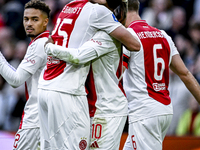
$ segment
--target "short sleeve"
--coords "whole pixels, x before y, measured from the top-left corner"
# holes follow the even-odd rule
[[[125,66],[128,70],[128,63],[131,56],[131,52],[125,47],[123,47],[123,66]],[[131,28],[127,28],[128,31],[137,39],[139,40],[137,41],[140,41],[137,35],[133,29]]]
[[[127,29],[134,37],[138,39],[138,41],[140,41],[137,35],[133,29],[131,28],[127,28]],[[123,47],[123,54],[127,56],[128,57],[130,57],[131,54],[129,50],[127,49],[125,48],[127,47]]]
[[[171,50],[171,55],[174,56],[174,55],[179,54],[179,53],[177,49],[177,48],[169,35],[167,35],[165,31],[161,30],[162,33],[167,40],[170,46]]]
[[[91,26],[93,26],[93,27],[104,31],[109,34],[113,31],[118,27],[122,25],[117,19],[113,13],[107,8],[104,6],[96,4],[93,10],[93,13],[92,13],[90,21],[93,21],[91,22]]]

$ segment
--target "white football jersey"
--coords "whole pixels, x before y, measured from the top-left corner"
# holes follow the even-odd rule
[[[41,72],[45,66],[46,65],[47,57],[46,53],[44,51],[44,45],[47,40],[49,35],[49,31],[46,31],[41,34],[37,36],[34,40],[32,40],[28,47],[28,48],[23,60],[22,61],[19,66],[19,68],[21,68],[33,75],[27,80],[25,85],[26,95],[27,102],[26,103],[22,117],[22,119],[20,125],[20,129],[24,129],[29,128],[39,127],[38,107],[37,94],[38,88],[38,83],[39,77]]]
[[[56,45],[60,45],[64,47],[77,48],[90,39],[98,30],[102,30],[109,34],[115,29],[121,25],[117,20],[112,12],[104,6],[97,4],[93,4],[85,0],[78,0],[70,3],[65,6],[58,17],[57,22],[54,29],[52,33],[52,37]],[[59,60],[52,57],[48,56],[47,64],[40,78],[39,83],[39,88],[58,91],[68,93],[75,95],[86,95],[85,88],[85,82],[89,68],[88,65],[83,65],[75,66],[65,62],[66,61]]]
[[[120,80],[122,73],[122,47],[120,42],[113,38],[103,31],[99,31],[91,40],[84,45],[85,48],[87,43],[88,47],[93,47],[96,51],[98,58],[93,60],[90,68],[90,72],[87,79],[86,84],[86,88],[88,92],[88,100],[90,112],[90,116],[93,117],[95,114],[95,117],[105,117],[122,116],[126,116],[128,112],[128,105],[127,107],[128,102],[125,96]]]
[[[141,44],[141,50],[138,52],[130,52],[124,48],[124,64],[127,68],[125,72],[123,77],[124,81],[123,83],[125,92],[129,103],[128,105],[129,113],[129,121],[132,122],[146,118],[159,115],[169,114],[173,114],[171,100],[169,96],[168,86],[169,82],[169,64],[170,66],[172,56],[178,54],[178,51],[170,37],[164,32],[150,26],[143,20],[139,20],[131,23],[128,29],[132,34],[137,36]]]

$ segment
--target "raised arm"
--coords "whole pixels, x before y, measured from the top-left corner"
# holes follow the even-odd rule
[[[170,67],[173,72],[177,74],[184,83],[187,88],[195,98],[198,102],[200,105],[200,86],[196,79],[194,77],[191,73],[186,67],[181,58],[179,54],[172,56],[172,60],[170,66]]]

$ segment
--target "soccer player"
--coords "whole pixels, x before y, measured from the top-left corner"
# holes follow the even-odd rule
[[[102,31],[98,31],[92,38],[92,39],[85,43],[79,48],[65,48],[61,46],[50,43],[46,45],[45,50],[47,54],[59,59],[75,65],[85,64],[85,65],[91,62],[91,66],[89,75],[86,83],[86,87],[88,91],[88,98],[90,109],[90,117],[92,118],[91,129],[91,136],[90,149],[107,150],[115,150],[119,149],[121,135],[123,131],[127,116],[128,110],[127,104],[127,100],[123,92],[123,89],[119,80],[122,73],[122,50],[121,43],[107,34],[107,33]],[[120,20],[123,21],[125,20],[127,10],[126,3],[123,2],[119,7],[118,15]],[[84,73],[88,74],[87,72]]]
[[[38,148],[40,140],[39,118],[38,113],[38,102],[37,95],[38,87],[37,89],[39,76],[47,61],[47,57],[44,51],[44,45],[47,40],[49,35],[49,31],[47,31],[47,26],[49,18],[50,9],[45,3],[39,0],[32,0],[25,4],[23,22],[25,31],[28,37],[30,37],[31,41],[27,49],[27,51],[22,61],[16,71],[5,59],[4,57],[0,52],[0,73],[9,84],[14,87],[17,87],[25,83],[26,95],[27,102],[26,103],[19,128],[15,136],[15,140],[13,150],[35,150]]]
[[[173,115],[172,105],[168,90],[169,80],[169,68],[178,75],[183,82],[199,103],[200,103],[200,86],[194,77],[185,66],[171,38],[164,32],[148,25],[145,20],[142,20],[138,14],[139,4],[139,0],[128,0],[128,10],[126,24],[130,32],[138,37],[142,46],[140,52],[130,52],[124,49],[124,64],[127,69],[125,71],[123,77],[123,83],[125,92],[128,100],[129,120],[129,134],[123,150],[162,150],[162,144]]]
[[[42,134],[41,148],[60,149],[89,149],[90,133],[90,122],[87,98],[85,88],[85,82],[89,68],[88,64],[78,65],[73,65],[62,60],[49,56],[48,57],[48,63],[39,81],[39,92],[40,114]],[[127,31],[117,20],[111,11],[104,6],[97,4],[93,4],[85,0],[81,1],[73,1],[65,6],[58,17],[56,25],[52,33],[52,37],[56,45],[59,45],[65,48],[78,48],[91,38],[97,31],[102,30],[108,34],[121,37],[116,39],[127,39],[126,33]],[[137,50],[141,46],[136,39],[132,36],[135,44],[132,50]],[[116,2],[116,7],[120,4],[121,0]],[[121,29],[123,33],[120,33]],[[124,44],[128,47],[125,43]]]

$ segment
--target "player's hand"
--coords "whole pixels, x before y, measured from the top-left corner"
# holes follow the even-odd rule
[[[56,46],[52,43],[50,42],[46,44],[45,49],[45,53],[49,56],[53,56],[51,57],[57,58],[57,56],[59,52],[60,51],[57,51],[54,47]]]
[[[52,50],[53,52],[52,48],[53,46],[51,42],[50,42],[46,44],[44,49],[46,54],[50,56],[52,56]]]
[[[54,45],[54,42],[50,34],[48,38],[48,39],[45,43],[44,47],[49,43],[53,43]]]

